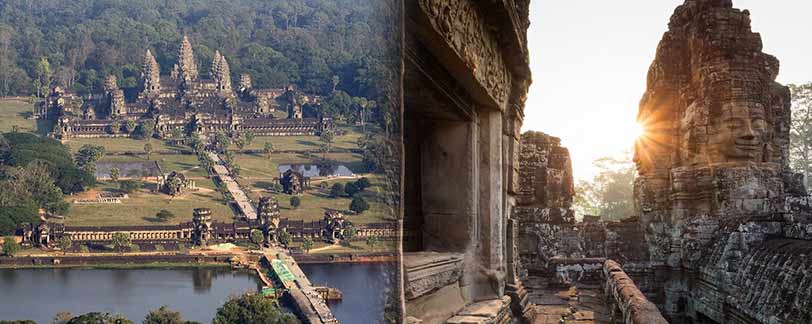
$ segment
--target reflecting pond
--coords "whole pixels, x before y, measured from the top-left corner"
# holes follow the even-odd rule
[[[350,177],[355,175],[350,169],[343,165],[337,164],[324,164],[320,165],[312,164],[280,164],[277,169],[280,174],[282,174],[290,170],[300,173],[306,177]]]

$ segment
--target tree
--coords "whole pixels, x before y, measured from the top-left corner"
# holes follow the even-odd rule
[[[117,183],[119,179],[121,170],[119,168],[115,167],[112,167],[110,171],[110,177],[112,181]]]
[[[330,193],[330,197],[333,198],[337,198],[341,196],[341,195],[345,193],[344,185],[341,183],[336,183],[332,185]]]
[[[157,217],[160,221],[165,222],[176,217],[175,216],[171,211],[161,209],[156,215],[156,219]]]
[[[262,231],[256,229],[252,229],[250,233],[250,237],[252,241],[253,242],[258,245],[262,245],[264,242],[264,236],[262,232]]]
[[[221,131],[222,132],[218,132],[215,136],[215,144],[218,149],[223,153],[225,153],[228,149],[229,145],[231,144],[231,140],[226,133]]]
[[[328,129],[326,129],[321,132],[319,139],[322,143],[322,149],[323,153],[326,153],[330,151],[334,140],[334,135],[332,131]]]
[[[369,209],[369,205],[367,201],[362,197],[359,195],[360,196],[355,196],[352,200],[349,207],[352,211],[358,214],[360,214]]]
[[[64,235],[59,241],[59,245],[63,252],[63,253],[67,253],[67,251],[71,248],[73,243],[71,239],[68,235]]]
[[[279,234],[278,239],[280,244],[284,246],[288,246],[288,243],[289,245],[291,239],[291,235],[288,233],[286,229],[283,229]]]
[[[254,132],[250,131],[246,131],[244,134],[244,137],[245,145],[250,146],[256,137],[256,135]]]
[[[154,136],[155,126],[155,122],[152,120],[147,120],[142,123],[139,128],[140,128],[140,136],[148,141]]]
[[[119,252],[123,252],[124,248],[130,247],[132,244],[130,234],[126,232],[117,232],[112,235],[112,240],[114,248],[118,250]]]
[[[269,160],[271,157],[271,153],[273,152],[274,148],[272,143],[270,142],[266,142],[265,141],[263,150],[266,154]]]
[[[129,320],[125,317],[121,315],[116,314],[92,312],[90,313],[84,314],[73,318],[66,323],[71,324],[133,324],[133,322]]]
[[[66,324],[74,317],[72,313],[68,312],[60,312],[55,315],[55,316],[51,323],[52,324]]]
[[[301,204],[301,200],[300,197],[296,196],[292,196],[290,199],[290,204],[294,209],[298,208]]]
[[[4,238],[3,245],[3,253],[8,256],[12,256],[13,257],[16,253],[20,251],[21,247],[20,246],[17,242],[14,237],[10,236],[8,236]]]
[[[241,154],[247,144],[245,138],[242,136],[238,136],[234,139],[233,140],[234,144],[237,146],[240,152]]]
[[[305,252],[308,253],[309,253],[311,249],[312,249],[314,244],[313,240],[309,237],[305,237],[302,243],[302,247]]]
[[[120,190],[125,193],[131,193],[135,191],[139,188],[141,187],[141,183],[139,181],[133,180],[124,180],[120,182],[119,183],[119,190]]]
[[[127,120],[124,125],[125,131],[129,134],[133,134],[135,131],[137,127],[137,125],[135,121],[131,120]]]
[[[369,245],[370,249],[373,249],[374,251],[375,246],[378,244],[379,240],[376,236],[367,236],[365,240],[368,247]]]
[[[344,190],[347,195],[347,196],[352,197],[357,193],[361,191],[361,190],[357,185],[355,182],[348,182],[345,186]]]
[[[37,78],[35,80],[35,84],[34,86],[37,92],[37,97],[44,97],[49,91],[51,87],[52,76],[52,72],[50,64],[47,57],[43,56],[37,64],[36,69]]]
[[[176,127],[171,130],[171,135],[172,139],[178,141],[182,139],[183,137],[183,131],[181,128],[177,127]]]
[[[88,170],[95,170],[95,163],[102,158],[105,154],[105,148],[99,145],[85,144],[79,150],[76,154],[76,164],[81,168]]]
[[[358,188],[363,191],[371,186],[371,183],[368,178],[364,177],[363,177],[359,179],[355,182],[355,183]]]
[[[187,323],[183,319],[181,314],[168,308],[168,306],[164,305],[157,309],[150,311],[145,318],[142,323],[145,324],[182,324]]]
[[[789,85],[792,95],[792,119],[790,133],[790,162],[794,170],[803,174],[806,187],[812,188],[812,161],[812,82],[800,85]]]
[[[151,154],[153,150],[153,148],[151,144],[150,143],[146,143],[143,148],[144,151],[147,156],[147,160],[150,160]]]
[[[343,237],[344,235],[343,241],[347,243],[347,245],[348,245],[352,244],[350,242],[354,239],[357,233],[357,230],[354,225],[351,224],[346,226],[343,230]]]
[[[214,324],[251,323],[288,324],[300,323],[291,313],[285,313],[276,306],[273,301],[256,294],[244,294],[244,295],[233,297],[217,310],[215,317],[212,322]]]
[[[597,160],[593,163],[598,172],[591,182],[581,180],[576,187],[576,195],[574,204],[578,213],[582,215],[598,215],[604,218],[617,220],[626,218],[634,215],[633,187],[636,170],[631,160],[631,153],[626,151],[622,157],[604,157]]]

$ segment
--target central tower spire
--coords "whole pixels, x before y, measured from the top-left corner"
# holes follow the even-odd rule
[[[194,55],[192,46],[187,36],[184,35],[179,52],[179,57],[178,64],[179,70],[178,70],[180,78],[188,81],[197,79],[198,75],[198,70]]]

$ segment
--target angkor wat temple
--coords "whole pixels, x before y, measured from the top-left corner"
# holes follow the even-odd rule
[[[131,101],[125,98],[125,91],[119,87],[115,76],[107,76],[102,93],[80,96],[57,86],[52,89],[46,100],[37,106],[34,113],[36,118],[54,120],[55,124],[51,136],[60,139],[67,139],[75,137],[129,137],[134,130],[126,127],[128,120],[140,126],[149,120],[153,123],[156,136],[166,139],[180,130],[181,134],[250,131],[257,135],[281,136],[290,135],[319,135],[323,129],[334,127],[330,118],[303,118],[303,106],[307,104],[318,105],[322,99],[318,96],[301,93],[291,85],[283,89],[254,89],[249,74],[240,75],[239,88],[233,89],[230,69],[226,58],[217,51],[211,64],[209,79],[204,77],[199,72],[192,46],[185,35],[179,49],[178,61],[169,75],[161,75],[158,63],[150,50],[146,50],[141,77],[141,86],[138,93]],[[273,114],[276,110],[285,112],[288,118],[276,118]]]

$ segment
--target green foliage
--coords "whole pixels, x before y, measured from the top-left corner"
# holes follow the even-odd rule
[[[287,246],[290,243],[291,239],[291,235],[286,231],[288,230],[284,229],[280,231],[278,237],[279,243],[283,245],[283,246]]]
[[[145,324],[181,324],[185,323],[180,313],[172,310],[165,305],[157,309],[150,311],[145,318],[142,323]]]
[[[350,245],[352,240],[354,239],[357,233],[357,229],[351,224],[350,224],[343,229],[343,235],[344,237],[343,242],[344,242],[348,245]]]
[[[14,237],[8,236],[4,238],[3,243],[3,254],[10,256],[14,256],[16,253],[20,251],[21,247],[16,241]]]
[[[363,177],[359,179],[355,182],[355,183],[358,188],[363,191],[371,186],[371,183],[368,178],[364,177]]]
[[[144,151],[147,156],[147,160],[149,160],[153,150],[153,145],[152,147],[151,143],[146,143],[143,148]]]
[[[375,236],[369,236],[367,237],[366,237],[365,241],[367,245],[368,246],[372,249],[374,249],[377,244],[379,243],[379,239]]]
[[[6,133],[3,137],[7,147],[0,156],[2,163],[12,166],[23,167],[35,160],[39,160],[47,162],[49,170],[56,185],[66,194],[71,194],[83,191],[87,188],[95,185],[95,176],[91,173],[78,167],[74,162],[68,148],[58,141],[47,138],[42,138],[30,133]]]
[[[309,237],[305,237],[302,243],[302,249],[306,252],[304,253],[309,253],[311,249],[312,249],[314,244],[313,240]]]
[[[119,182],[119,190],[125,193],[130,193],[134,192],[143,185],[141,183],[140,181],[132,180],[124,180]]]
[[[631,159],[631,154],[626,154],[621,158],[605,157],[595,161],[594,165],[598,172],[591,182],[581,181],[576,185],[576,195],[574,203],[577,211],[583,215],[596,215],[606,219],[619,220],[634,216],[633,188],[636,171]]]
[[[51,323],[52,324],[65,324],[69,321],[74,317],[71,312],[60,312],[55,315],[55,316]]]
[[[66,323],[71,324],[132,324],[133,322],[129,320],[125,317],[121,315],[116,314],[92,312],[90,313],[84,314],[73,318]]]
[[[115,167],[110,169],[110,177],[113,182],[118,182],[119,178],[121,174],[121,170],[119,168]]]
[[[345,185],[344,189],[345,193],[350,197],[354,196],[357,193],[361,191],[361,190],[357,185],[355,182],[349,182]]]
[[[301,204],[301,198],[297,196],[292,196],[290,199],[290,205],[294,208],[298,208]]]
[[[137,127],[136,134],[138,138],[150,140],[154,135],[155,127],[155,122],[152,120],[147,120],[141,124]]]
[[[79,150],[76,155],[76,163],[78,167],[91,171],[95,171],[95,163],[104,156],[105,152],[105,147],[98,145],[84,144]]]
[[[260,245],[265,242],[264,241],[264,236],[261,230],[252,229],[254,230],[251,230],[250,237],[252,241],[253,242],[258,245]]]
[[[369,205],[368,203],[363,197],[359,196],[354,196],[350,204],[349,209],[353,211],[358,214],[360,214],[369,209]]]
[[[279,309],[272,301],[256,294],[245,294],[240,296],[234,297],[227,301],[223,306],[219,308],[212,322],[214,324],[249,323],[290,324],[299,323],[296,317]]]
[[[336,183],[332,185],[330,193],[330,197],[333,198],[337,198],[341,196],[341,195],[345,193],[344,185],[341,183]]]
[[[137,125],[135,121],[131,120],[127,120],[124,124],[125,131],[129,134],[133,134],[135,131],[137,127]]]
[[[157,217],[160,221],[165,222],[169,220],[174,218],[176,216],[170,211],[161,209],[156,215],[156,219]]]
[[[89,253],[90,251],[88,246],[86,245],[81,245],[79,248],[79,252],[82,253]]]
[[[812,86],[812,82],[800,85],[789,85],[792,96],[792,119],[790,133],[790,163],[794,171],[803,173],[807,189],[812,188]]]
[[[227,152],[228,148],[229,147],[231,143],[231,139],[226,133],[221,131],[222,132],[218,132],[215,136],[215,144],[218,149],[222,152]]]
[[[164,246],[160,244],[156,244],[154,247],[155,251],[160,252],[165,251],[165,247]]]
[[[121,252],[126,248],[131,246],[132,242],[131,241],[130,234],[126,232],[117,232],[112,235],[112,241],[114,248]]]
[[[73,243],[70,237],[66,235],[59,240],[59,245],[63,252],[67,252],[72,246]]]
[[[0,235],[12,235],[19,226],[24,223],[31,223],[36,224],[39,220],[39,214],[37,205],[30,200],[26,202],[21,202],[21,205],[0,207]]]

